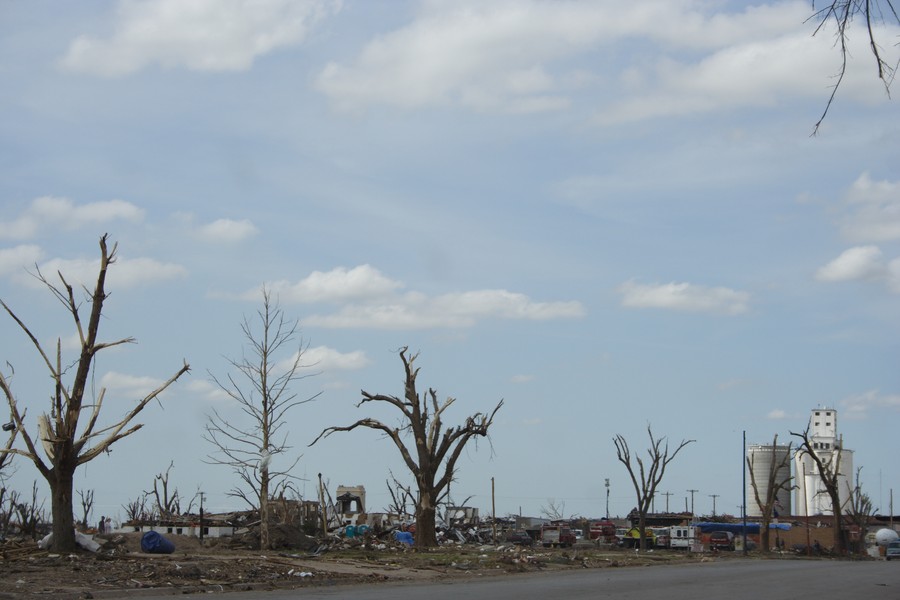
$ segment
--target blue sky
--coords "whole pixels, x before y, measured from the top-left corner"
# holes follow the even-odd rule
[[[227,469],[203,464],[212,448],[200,437],[210,410],[234,411],[212,383],[244,349],[239,322],[260,308],[260,287],[273,289],[288,317],[300,319],[310,373],[293,391],[320,398],[293,411],[288,424],[305,495],[314,497],[317,472],[332,484],[366,485],[371,511],[386,507],[389,470],[409,482],[396,448],[373,432],[355,430],[306,447],[323,428],[373,416],[393,422],[392,412],[356,409],[360,391],[401,395],[404,374],[396,349],[419,351],[420,386],[458,399],[449,416],[459,419],[504,400],[490,439],[464,453],[452,495],[489,512],[493,476],[499,513],[537,514],[552,501],[574,516],[605,513],[604,478],[610,478],[610,512],[623,515],[636,503],[625,470],[615,459],[612,437],[619,433],[643,450],[648,426],[673,441],[696,439],[672,464],[661,488],[678,510],[694,488],[696,510],[737,513],[741,502],[742,431],[753,444],[804,429],[811,408],[834,406],[845,441],[877,506],[886,510],[889,490],[900,487],[900,470],[884,440],[896,436],[900,391],[897,363],[900,326],[900,118],[878,79],[861,29],[852,29],[850,69],[819,135],[811,136],[841,62],[830,30],[813,37],[809,2],[655,1],[267,1],[47,2],[0,3],[0,296],[49,345],[74,333],[59,304],[27,273],[35,268],[91,283],[104,231],[120,243],[101,338],[137,337],[138,343],[102,354],[94,371],[111,419],[187,360],[193,371],[140,416],[146,427],[79,471],[76,489],[94,489],[97,514],[116,514],[174,460],[171,480],[187,498],[202,488],[211,510],[241,506],[225,494],[236,482]],[[30,419],[46,409],[49,385],[25,336],[8,317],[0,320],[3,364]],[[24,491],[39,474],[19,458],[10,482]],[[881,27],[887,59],[897,61],[897,27]]]

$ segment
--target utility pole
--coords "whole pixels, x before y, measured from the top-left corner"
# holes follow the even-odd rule
[[[203,521],[204,513],[203,503],[204,499],[204,492],[200,491],[199,494],[200,499],[199,516],[199,540],[202,542],[204,538],[204,525]]]
[[[492,543],[496,545],[496,534],[497,530],[496,519],[495,488],[495,481],[494,477],[491,477],[492,504]]]
[[[716,498],[720,496],[719,494],[711,494],[709,495],[713,500],[713,505],[712,516],[715,517],[716,515]]]
[[[666,497],[666,512],[668,515],[669,511],[669,497],[673,495],[673,494],[669,492],[664,492],[666,493],[660,494]]]
[[[694,489],[685,490],[691,494],[691,510],[690,510],[692,518],[692,521],[695,515],[694,508],[694,494],[700,490]]]
[[[609,506],[610,486],[610,479],[605,477],[606,499],[606,519],[609,520]]]

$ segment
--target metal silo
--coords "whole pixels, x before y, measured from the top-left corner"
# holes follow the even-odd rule
[[[776,465],[775,483],[777,484],[791,477],[791,446],[786,444],[749,445],[747,450],[748,458],[752,466],[752,477],[747,477],[747,516],[752,517],[762,517],[762,511],[757,503],[753,487],[753,482],[755,479],[760,498],[764,503],[768,495],[768,485],[771,469]],[[777,492],[776,497],[775,512],[780,516],[786,516],[791,514],[791,489],[793,481],[789,481],[785,487]]]

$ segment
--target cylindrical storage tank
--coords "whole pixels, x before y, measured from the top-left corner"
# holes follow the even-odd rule
[[[747,455],[752,467],[752,476],[748,472],[747,483],[747,515],[751,517],[762,517],[762,511],[756,500],[753,484],[755,480],[760,500],[765,503],[769,493],[769,482],[772,469],[776,469],[774,481],[776,485],[786,481],[788,482],[777,491],[774,512],[781,516],[791,515],[791,455],[790,445],[784,444],[773,445],[769,444],[748,446]]]

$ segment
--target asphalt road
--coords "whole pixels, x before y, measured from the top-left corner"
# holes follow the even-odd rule
[[[593,569],[582,571],[517,575],[428,584],[382,584],[307,588],[302,590],[263,592],[245,592],[228,594],[228,600],[262,599],[266,600],[309,599],[402,600],[425,598],[429,600],[495,600],[508,598],[518,600],[555,598],[562,600],[596,599],[600,598],[633,599],[659,598],[667,600],[696,600],[700,598],[714,598],[722,600],[900,600],[900,561],[760,560],[734,560],[688,565]]]

